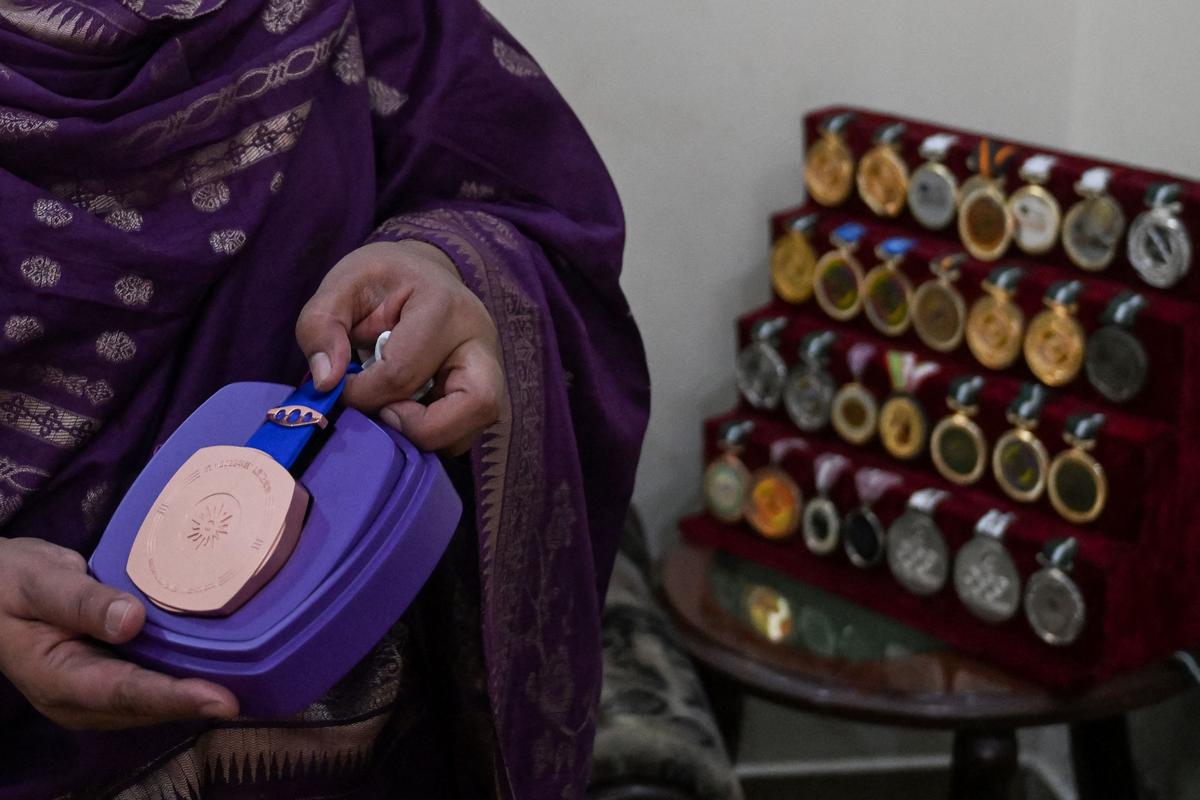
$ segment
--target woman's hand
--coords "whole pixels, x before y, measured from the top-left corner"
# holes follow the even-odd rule
[[[368,412],[379,412],[381,418],[422,448],[457,454],[468,449],[481,432],[500,417],[504,385],[496,328],[484,306],[462,282],[452,262],[438,248],[418,242],[374,243],[353,251],[334,266],[300,314],[296,328],[297,339],[310,364],[314,381],[320,390],[332,389],[345,373],[353,347],[370,348],[383,330],[392,331],[381,361],[347,380],[344,396],[349,405]],[[434,381],[434,400],[427,406],[410,399],[431,377]]]
[[[145,610],[136,598],[101,584],[87,575],[85,559],[73,551],[33,538],[0,539],[0,670],[39,712],[63,727],[78,729],[109,729],[149,725],[172,720],[209,717],[231,718],[238,713],[238,701],[226,688],[198,679],[177,679],[141,668],[116,657],[92,640],[116,644],[133,639],[145,621]]]

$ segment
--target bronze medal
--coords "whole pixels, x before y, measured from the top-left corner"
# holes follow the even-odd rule
[[[1021,353],[1024,337],[1025,318],[1020,308],[1012,300],[1023,272],[1019,267],[1003,267],[995,270],[983,284],[985,294],[974,303],[968,315],[965,334],[968,346],[975,358],[983,365],[991,369],[1007,369]]]
[[[1047,292],[1045,302],[1048,308],[1033,319],[1025,336],[1024,351],[1027,363],[1034,375],[1045,384],[1052,387],[1064,386],[1072,381],[1083,367],[1086,337],[1082,326],[1074,316],[1076,301],[1083,285],[1078,281],[1054,283]]]
[[[993,150],[993,144],[986,139],[981,141],[973,158],[978,174],[964,185],[958,219],[959,234],[964,246],[973,257],[985,261],[992,261],[1001,257],[1007,249],[1012,239],[1015,225],[1002,189],[1003,177],[1014,151],[1010,145]]]
[[[964,298],[953,286],[958,277],[960,264],[966,259],[962,253],[935,258],[929,265],[935,278],[922,284],[914,294],[912,304],[913,325],[920,339],[929,347],[939,352],[952,352],[961,342],[965,333],[967,312]]]
[[[784,455],[795,450],[807,450],[809,445],[802,439],[795,438],[778,440],[771,445],[770,464],[757,470],[752,474],[743,512],[747,521],[763,538],[774,541],[790,538],[800,526],[803,504],[803,497],[799,486],[781,466]]]
[[[853,188],[855,171],[853,157],[842,136],[842,132],[855,116],[851,113],[842,113],[826,119],[821,125],[820,136],[808,149],[805,162],[805,182],[810,196],[823,206],[837,206],[845,201]]]

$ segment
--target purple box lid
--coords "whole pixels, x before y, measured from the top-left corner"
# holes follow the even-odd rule
[[[293,554],[276,576],[241,608],[225,618],[172,614],[145,600],[147,619],[143,632],[120,649],[133,660],[172,675],[205,678],[228,687],[239,699],[243,715],[273,717],[295,713],[317,699],[369,652],[408,607],[440,559],[462,515],[461,501],[436,456],[421,452],[401,436],[352,409],[344,409],[326,441],[299,480],[313,497],[309,513]],[[214,445],[242,445],[262,423],[264,411],[284,401],[292,387],[262,383],[239,383],[224,387],[197,409],[161,447],[121,501],[89,563],[98,580],[141,597],[125,570],[129,551],[140,525],[166,482],[197,448]]]

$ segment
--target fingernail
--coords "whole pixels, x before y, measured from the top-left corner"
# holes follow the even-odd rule
[[[110,604],[106,613],[105,622],[105,627],[108,633],[112,635],[116,635],[120,633],[125,618],[132,608],[132,604],[127,600],[121,599]]]
[[[203,717],[228,718],[235,716],[227,703],[223,702],[212,702],[204,704],[200,707],[199,712]]]
[[[398,415],[391,408],[385,408],[380,411],[380,418],[389,426],[399,432],[402,432],[402,424]]]
[[[310,369],[315,384],[321,384],[329,375],[331,371],[331,363],[328,355],[322,352],[319,352],[310,358]]]

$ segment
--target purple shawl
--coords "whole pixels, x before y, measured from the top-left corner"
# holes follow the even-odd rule
[[[586,780],[600,677],[600,605],[629,496],[648,408],[648,383],[640,341],[618,284],[624,225],[617,197],[587,135],[533,60],[472,0],[0,0],[0,466],[0,535],[40,537],[88,553],[128,483],[158,443],[209,394],[231,380],[295,381],[305,369],[291,331],[298,311],[335,260],[372,238],[419,238],[445,250],[494,317],[501,336],[508,393],[504,416],[473,450],[487,682],[508,785],[517,798],[578,796]],[[28,710],[0,678],[0,728]]]

